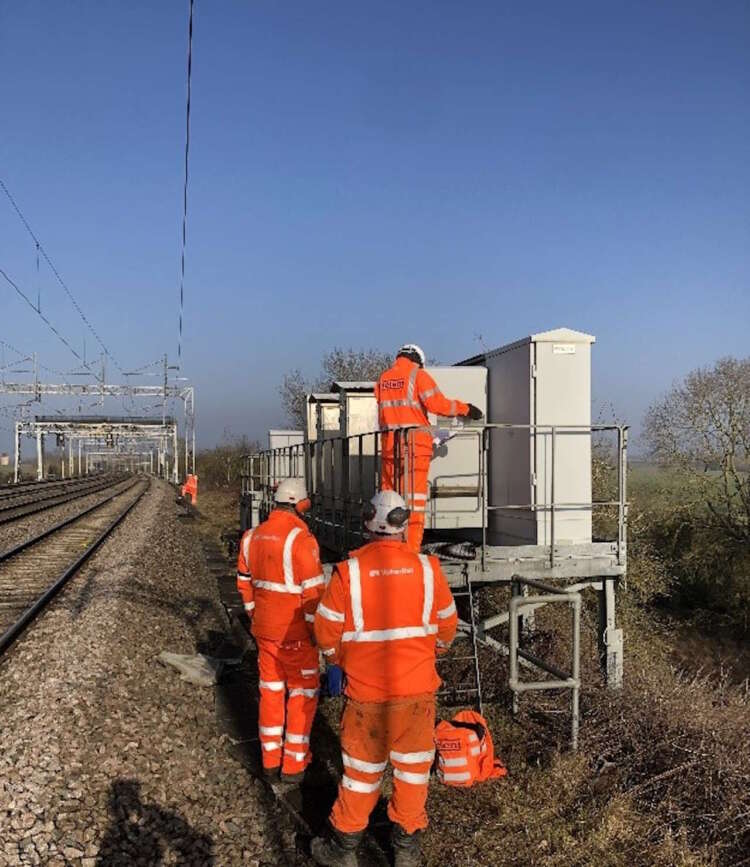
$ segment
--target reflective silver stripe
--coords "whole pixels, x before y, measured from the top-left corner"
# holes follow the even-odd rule
[[[301,582],[301,586],[303,590],[309,589],[318,585],[325,584],[325,579],[322,574],[312,578],[306,579]]]
[[[315,614],[311,614],[305,613],[304,616],[304,620],[307,622],[314,622],[315,618]]]
[[[289,690],[289,697],[302,696],[312,698],[318,694],[319,690],[317,689],[293,688]]]
[[[416,626],[358,632],[344,632],[342,636],[342,641],[370,642],[396,640],[427,637],[436,633],[438,628],[436,624],[426,626]]]
[[[355,758],[342,751],[342,760],[345,767],[350,767],[361,772],[372,773],[382,773],[385,769],[387,765],[387,760],[380,763],[374,763]]]
[[[473,755],[478,755],[480,754],[481,750],[479,746],[475,746],[470,748],[470,754]]]
[[[243,556],[246,564],[249,568],[249,553],[250,543],[252,536],[254,532],[254,528],[250,530],[246,531],[245,535],[242,541],[243,551]]]
[[[273,582],[253,579],[253,586],[259,589],[269,590],[274,592],[287,593],[294,595],[298,595],[302,593],[302,588],[295,585],[290,586],[285,583]]]
[[[247,611],[253,611],[255,607],[255,603],[253,602],[248,602],[244,603],[244,610]]]
[[[423,585],[424,599],[422,617],[423,626],[426,628],[430,625],[430,622],[434,599],[434,578],[432,566],[428,556],[420,554],[419,558],[422,564],[423,570]]]
[[[316,612],[326,619],[336,622],[344,622],[345,618],[344,614],[332,610],[320,602]]]
[[[468,738],[472,741],[478,742],[480,740],[475,732],[469,732]]]
[[[271,691],[283,691],[285,687],[285,682],[281,681],[269,681],[259,680],[259,687],[262,689],[267,689]]]
[[[381,786],[381,779],[379,779],[373,783],[368,783],[357,780],[345,775],[342,778],[341,783],[344,788],[354,792],[369,794],[378,791]]]
[[[397,761],[406,764],[415,764],[419,763],[430,762],[434,759],[435,751],[434,750],[427,751],[403,753],[391,750],[390,755],[391,760]]]
[[[387,430],[392,430],[407,429],[419,427],[418,423],[401,423],[399,424],[390,424],[382,425],[383,428]]]
[[[424,785],[429,783],[430,774],[428,772],[420,774],[418,773],[403,771],[398,768],[394,768],[393,773],[394,778],[410,784],[419,785]]]
[[[454,782],[470,780],[471,776],[470,772],[467,771],[465,772],[443,773],[442,771],[440,774],[440,778],[444,781],[456,781]]]
[[[387,401],[384,401],[379,404],[380,409],[395,408],[411,408],[422,412],[422,407],[420,403],[412,400],[391,400]]]
[[[444,608],[437,611],[437,617],[440,619],[444,619],[449,617],[456,613],[456,609],[455,602],[452,600],[450,604]]]
[[[437,646],[443,648],[448,648],[452,645],[451,644],[450,642],[445,642],[438,638],[437,641]]]
[[[251,582],[252,576],[248,574],[237,572],[237,582]]]
[[[262,742],[261,745],[264,751],[280,750],[282,745],[281,742]]]
[[[304,760],[307,754],[307,751],[302,752],[298,752],[291,750],[286,746],[284,750],[285,757],[289,757],[295,760],[300,762]]]
[[[467,765],[467,760],[465,757],[455,758],[444,758],[441,756],[439,756],[439,765],[446,767],[455,767],[460,766]]]
[[[357,558],[352,558],[348,560],[348,565],[350,581],[350,598],[354,630],[355,633],[361,633],[364,629],[364,622],[362,604],[361,584],[359,563]]]
[[[411,493],[406,495],[406,499],[410,499],[416,501],[426,501],[428,497],[426,493]]]
[[[287,588],[296,588],[294,577],[292,549],[295,538],[303,531],[299,527],[295,527],[289,532],[284,543],[283,552],[283,568],[284,580]],[[290,589],[289,592],[296,592]],[[301,592],[301,587],[298,591]]]
[[[411,507],[410,511],[413,513],[425,513],[426,511],[426,506],[422,505],[423,506],[416,506],[416,505]]]
[[[260,735],[273,736],[281,736],[283,733],[283,726],[259,726],[259,731]]]
[[[414,394],[415,386],[419,368],[415,366],[410,373],[407,390],[407,400],[414,400]]]
[[[327,649],[322,649],[321,647],[321,651],[324,656],[331,656],[335,654],[335,648]]]
[[[287,732],[286,737],[286,741],[290,743],[301,744],[306,744],[310,742],[309,736],[305,735],[294,734]]]
[[[426,400],[435,395],[439,393],[439,389],[437,386],[435,387],[419,393],[420,400]]]
[[[320,671],[317,669],[301,669],[300,672],[303,677],[312,676],[317,675]]]

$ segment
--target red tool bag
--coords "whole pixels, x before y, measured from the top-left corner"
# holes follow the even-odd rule
[[[439,722],[435,730],[435,740],[438,757],[438,778],[447,785],[462,787],[469,787],[477,782],[507,776],[507,770],[501,760],[495,757],[493,743],[486,720],[479,714],[473,711],[460,711],[452,720]]]

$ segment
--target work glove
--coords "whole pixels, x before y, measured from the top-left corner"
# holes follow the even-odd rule
[[[478,421],[482,419],[484,415],[480,409],[476,406],[472,404],[468,404],[468,411],[465,416],[474,421]]]
[[[337,665],[329,665],[326,672],[327,688],[328,695],[333,697],[340,696],[343,690],[344,678],[344,674],[342,668]]]

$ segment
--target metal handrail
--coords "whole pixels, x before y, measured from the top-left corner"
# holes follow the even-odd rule
[[[616,556],[618,565],[624,565],[626,552],[627,494],[627,426],[614,424],[572,425],[489,423],[455,430],[447,445],[448,449],[452,439],[476,438],[478,489],[476,494],[481,511],[481,560],[483,569],[487,558],[487,516],[494,511],[526,510],[549,513],[550,566],[554,568],[556,552],[556,516],[561,512],[573,509],[617,508]],[[389,431],[380,430],[348,435],[341,434],[261,451],[247,456],[243,470],[243,491],[270,509],[275,485],[290,474],[306,480],[313,504],[313,520],[343,550],[349,547],[353,537],[361,538],[362,532],[352,522],[361,515],[361,508],[380,485],[382,475],[381,458],[383,437],[392,437],[394,448],[394,471],[396,487],[402,494],[408,489],[409,477],[413,488],[413,468],[409,459],[418,434],[435,432],[433,427],[411,426]],[[491,432],[504,431],[527,431],[532,436],[551,436],[549,498],[539,502],[532,481],[528,503],[495,504],[490,501],[487,488],[487,455]],[[556,446],[560,435],[591,435],[602,432],[615,432],[617,439],[617,499],[576,502],[556,502]],[[356,458],[357,487],[352,489],[350,458]],[[372,469],[365,472],[365,458],[372,462]],[[337,472],[337,459],[342,463]]]

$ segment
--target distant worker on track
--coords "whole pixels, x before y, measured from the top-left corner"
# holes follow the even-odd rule
[[[456,633],[457,615],[452,595],[437,558],[412,552],[405,542],[409,513],[404,501],[396,492],[386,491],[376,494],[364,510],[364,521],[372,541],[352,553],[350,560],[338,564],[315,616],[315,633],[321,653],[330,665],[344,668],[347,701],[341,723],[341,743],[344,772],[330,817],[331,835],[313,840],[311,852],[319,865],[357,867],[356,849],[379,797],[383,774],[389,761],[393,768],[393,792],[387,811],[392,823],[396,867],[414,867],[420,863],[419,833],[428,823],[425,806],[434,751],[435,692],[440,683],[435,666],[436,653],[446,652]]]
[[[259,734],[265,776],[274,777],[281,768],[281,781],[300,782],[311,759],[309,742],[319,689],[319,657],[314,642],[314,614],[325,587],[318,544],[301,516],[311,505],[303,480],[291,478],[280,482],[275,494],[275,507],[266,521],[244,533],[240,543],[237,582],[257,645],[260,680]]]
[[[476,421],[483,417],[481,410],[474,405],[446,398],[440,391],[431,375],[424,370],[425,352],[415,344],[405,344],[398,351],[395,363],[382,374],[374,389],[378,405],[380,430],[384,431],[381,443],[381,490],[396,490],[398,475],[403,479],[402,489],[411,514],[409,521],[408,538],[409,547],[416,552],[420,551],[424,530],[428,488],[428,474],[433,451],[433,438],[428,430],[418,430],[411,434],[396,434],[397,429],[429,427],[428,412],[450,417],[466,417]],[[396,467],[396,440],[399,436],[399,468]]]

